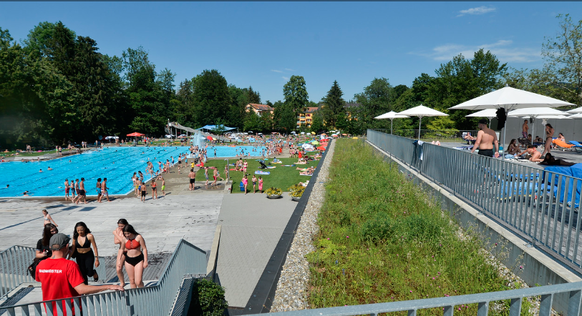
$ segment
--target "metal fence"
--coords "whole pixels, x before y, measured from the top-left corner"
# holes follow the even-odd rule
[[[300,316],[323,316],[376,315],[384,313],[407,311],[409,316],[415,316],[419,311],[439,308],[445,316],[453,316],[455,309],[465,310],[460,306],[477,305],[477,316],[487,316],[491,303],[510,299],[509,316],[520,316],[522,305],[525,298],[541,296],[539,311],[539,316],[550,316],[552,311],[552,302],[557,295],[567,295],[568,305],[567,315],[572,316],[580,315],[582,292],[582,282],[562,284],[515,290],[465,295],[395,302],[348,306],[274,313],[270,315]]]
[[[27,268],[32,263],[36,253],[36,249],[31,247],[19,246],[13,246],[1,252],[0,253],[0,298],[4,298],[6,296],[12,291],[22,284],[28,282],[36,282],[28,272]],[[105,265],[101,265],[95,268],[98,275],[105,276],[107,271]],[[104,257],[99,257],[101,262],[105,262]]]
[[[13,246],[1,252],[0,253],[0,298],[2,298],[15,289],[21,284],[27,282],[34,282],[34,279],[29,275],[27,275],[27,268],[32,262],[35,257],[35,249],[31,247]]]
[[[181,240],[177,247],[157,284],[143,288],[127,290],[123,292],[109,292],[82,296],[74,298],[63,299],[26,304],[0,307],[0,314],[7,312],[10,315],[42,315],[45,308],[48,315],[63,315],[65,311],[67,315],[72,315],[73,310],[77,311],[82,310],[82,315],[131,315],[150,316],[169,315],[182,283],[184,277],[193,277],[197,278],[206,275],[206,253],[185,240]]]
[[[368,129],[368,141],[418,171],[425,176],[481,209],[483,213],[495,219],[503,225],[534,245],[543,249],[560,261],[581,273],[582,261],[580,226],[581,214],[579,210],[582,179],[555,173],[518,163],[472,154],[466,151],[432,145],[428,143],[420,145],[413,140]]]

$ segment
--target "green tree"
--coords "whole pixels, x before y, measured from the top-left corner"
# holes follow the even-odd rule
[[[331,129],[335,129],[338,121],[342,115],[345,119],[345,102],[342,97],[343,93],[336,80],[333,84],[326,96],[322,100],[325,104],[322,108],[323,119],[327,127]]]
[[[228,117],[229,109],[231,105],[231,99],[226,79],[216,70],[204,70],[196,79],[194,85],[194,93],[193,97],[196,110],[196,120],[197,126],[203,126],[209,124],[214,124],[219,119],[227,121]]]
[[[306,88],[306,82],[302,76],[295,76],[294,74],[284,86],[283,92],[286,104],[292,111],[296,120],[298,114],[303,112],[305,107],[308,102],[308,94]]]
[[[163,95],[161,87],[156,81],[155,65],[149,61],[148,53],[141,46],[136,49],[129,48],[123,52],[122,57],[124,61],[125,77],[128,83],[127,91],[128,95],[128,100],[131,110],[130,114],[133,118],[129,126],[129,130],[142,132],[147,134],[162,135],[168,118],[165,112],[167,105],[163,103]]]
[[[254,91],[251,86],[250,86],[247,91],[248,99],[249,103],[261,104],[261,100],[259,92]]]
[[[186,78],[181,84],[180,82],[176,97],[178,102],[177,107],[174,107],[175,115],[177,122],[184,126],[193,127],[195,126],[195,110],[193,94],[193,89],[192,82]]]
[[[544,72],[551,75],[547,77],[551,85],[564,92],[565,99],[582,107],[582,20],[577,22],[573,22],[569,14],[563,15],[561,14],[556,17],[561,20],[558,34],[553,38],[548,38],[546,43],[542,47],[542,55],[547,63],[543,66],[548,70]]]
[[[322,114],[321,110],[319,110],[314,112],[312,117],[313,117],[310,129],[311,132],[315,132],[317,133],[325,130],[323,114]],[[337,119],[336,121],[336,125],[338,123]]]
[[[391,98],[392,88],[387,78],[374,78],[369,86],[365,87],[363,93],[354,95],[355,101],[361,105],[355,109],[353,114],[355,114],[358,118],[358,123],[368,128],[375,128],[380,124],[378,120],[374,120],[374,117],[392,110]]]
[[[441,65],[436,71],[437,77],[430,81],[425,101],[425,105],[447,113],[448,108],[468,100],[498,89],[502,87],[503,81],[503,77],[507,68],[506,64],[501,64],[491,52],[481,49],[474,53],[473,60],[468,60],[462,55],[455,56],[452,61]],[[470,129],[474,128],[474,121],[465,117],[469,112],[465,110],[457,110],[450,113],[450,118],[456,122],[457,129]]]

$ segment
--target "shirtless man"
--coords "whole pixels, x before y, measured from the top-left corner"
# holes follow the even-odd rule
[[[478,125],[480,130],[477,135],[477,139],[471,151],[472,154],[479,147],[479,155],[482,155],[491,157],[495,156],[496,158],[499,157],[499,146],[496,134],[493,130],[487,127],[487,119],[481,119]],[[495,146],[495,152],[493,152],[493,146]]]
[[[77,205],[81,199],[82,197],[84,204],[87,204],[86,197],[86,193],[84,185],[85,178],[81,178],[81,180],[79,183],[79,197],[77,200]]]
[[[194,168],[192,168],[188,176],[190,180],[189,181],[189,190],[191,190],[191,191],[195,189],[195,179],[196,173],[194,172]]]
[[[528,119],[524,120],[524,122],[522,126],[522,134],[523,138],[527,138],[528,134],[529,127],[528,124],[528,120],[526,120]]]
[[[531,156],[529,159],[530,161],[535,162],[539,162],[543,161],[542,156],[542,154],[538,151],[536,150],[536,146],[532,145],[528,145],[527,149],[524,151],[518,154],[518,156],[521,156],[526,153],[530,154]]]
[[[218,170],[215,166],[213,169],[213,176],[214,180],[211,185],[214,186],[217,184],[218,174]]]
[[[102,194],[101,198],[106,197],[108,202],[110,202],[110,201],[107,190],[108,190],[107,183],[107,178],[104,178],[101,184],[101,194]]]

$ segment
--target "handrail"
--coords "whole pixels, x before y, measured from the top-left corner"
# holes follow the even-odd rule
[[[477,304],[478,308],[477,316],[487,316],[489,311],[489,303],[504,300],[511,300],[509,315],[520,315],[521,310],[524,299],[530,297],[541,296],[539,316],[550,316],[552,311],[552,303],[556,295],[567,295],[568,305],[567,315],[579,315],[582,303],[582,282],[569,283],[513,290],[465,295],[434,298],[394,302],[335,307],[274,313],[270,315],[301,316],[328,316],[332,315],[339,316],[362,315],[377,315],[381,313],[408,311],[408,315],[417,315],[417,311],[433,308],[443,308],[444,316],[452,316],[455,308],[462,305]]]
[[[27,268],[32,262],[36,254],[35,249],[31,247],[19,246],[13,246],[1,252],[0,253],[0,298],[2,298],[15,289],[21,284],[27,282],[36,282],[31,276],[27,274]]]
[[[40,312],[46,307],[48,315],[63,315],[63,306],[68,315],[72,315],[71,311],[82,309],[84,315],[131,315],[150,316],[168,315],[176,295],[180,288],[183,278],[187,275],[206,275],[206,253],[197,247],[182,239],[177,246],[162,275],[156,285],[148,287],[128,290],[121,292],[108,292],[63,299],[0,307],[0,314],[8,310],[9,315],[15,315],[18,311],[24,315]],[[57,302],[53,304],[44,303]]]
[[[422,147],[413,140],[368,129],[368,141],[409,166],[459,197],[481,209],[484,214],[496,220],[507,229],[549,254],[556,260],[582,274],[582,244],[580,240],[582,213],[578,210],[581,203],[582,179],[503,160],[477,155],[473,155],[466,151],[423,143]]]
[[[33,261],[36,255],[36,249],[31,247],[15,245],[1,252],[0,253],[0,298],[4,298],[8,294],[22,284],[28,282],[36,282],[28,272],[28,267]],[[98,275],[106,276],[106,269],[105,265],[101,265],[95,268],[98,274]],[[98,258],[103,259],[103,256]]]

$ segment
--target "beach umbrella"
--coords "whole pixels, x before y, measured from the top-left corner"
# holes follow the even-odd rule
[[[422,117],[448,116],[448,114],[432,109],[422,105],[420,105],[413,108],[408,109],[399,113],[398,114],[410,116],[415,116],[419,117],[419,128],[418,139],[420,140],[421,125]]]
[[[145,136],[145,134],[140,133],[136,132],[132,132],[134,133],[127,134],[126,136],[131,137],[138,137]]]
[[[573,104],[560,100],[531,92],[506,86],[505,87],[483,95],[464,102],[448,109],[482,110],[483,109],[503,109],[507,112],[514,110],[523,108],[544,107],[549,107],[572,106]],[[506,128],[504,125],[503,132],[503,144],[505,144],[506,134]]]
[[[317,141],[312,141],[311,143],[314,145],[318,145],[320,143]]]
[[[486,109],[485,109],[465,116],[468,117],[485,117],[489,119],[489,126],[490,128],[491,120],[492,118],[496,117],[496,109]]]
[[[396,118],[407,118],[410,116],[400,114],[396,112],[392,111],[385,113],[374,118],[377,119],[390,119],[391,121],[391,133],[392,135],[393,127],[393,120]]]
[[[206,139],[210,141],[214,140],[213,139],[211,136],[207,136]]]
[[[553,118],[562,117],[566,118],[567,117],[565,112],[548,107],[538,107],[536,108],[522,108],[515,110],[509,112],[507,116],[510,117],[521,117],[525,119],[528,118],[534,119],[539,118]],[[535,126],[536,125],[532,124],[532,135],[535,135]]]
[[[319,146],[318,148],[317,146],[317,149],[322,151],[326,149],[327,148],[323,146]]]
[[[566,111],[568,113],[573,114],[582,113],[582,107],[580,107]]]

